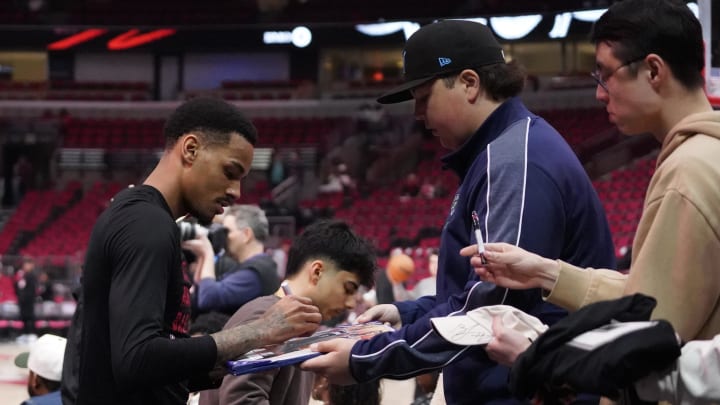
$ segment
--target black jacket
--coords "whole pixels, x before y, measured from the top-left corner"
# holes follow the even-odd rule
[[[547,402],[553,402],[553,398],[567,393],[567,387],[573,391],[598,394],[616,399],[622,394],[622,390],[631,386],[633,382],[655,370],[669,366],[680,354],[680,346],[672,327],[667,321],[639,322],[648,320],[656,304],[655,298],[638,294],[614,300],[599,302],[585,307],[558,322],[536,340],[516,361],[511,371],[510,382],[512,393],[521,398],[528,398],[538,394]]]

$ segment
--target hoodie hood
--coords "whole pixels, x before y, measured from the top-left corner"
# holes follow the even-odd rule
[[[672,128],[667,136],[664,140],[660,153],[657,159],[658,166],[676,149],[689,138],[697,134],[701,134],[720,139],[720,115],[715,112],[705,112],[690,115],[682,120]]]

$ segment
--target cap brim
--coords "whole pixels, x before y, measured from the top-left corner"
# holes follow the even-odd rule
[[[16,366],[22,368],[27,368],[28,366],[27,365],[29,356],[29,352],[24,352],[19,354],[15,357],[14,362]]]
[[[431,323],[434,329],[442,338],[451,343],[464,346],[484,345],[490,342],[493,337],[490,325],[483,325],[465,315],[431,318]]]
[[[402,102],[410,100],[413,98],[411,90],[433,79],[436,76],[430,76],[428,77],[408,81],[380,96],[377,100],[378,103],[383,104],[390,104]]]
[[[470,311],[465,315],[431,318],[431,322],[434,329],[442,338],[454,344],[464,346],[483,345],[489,343],[493,338],[493,323],[495,318],[500,318],[504,327],[512,329],[533,340],[549,328],[538,319],[515,308],[504,305],[494,305],[477,308]]]

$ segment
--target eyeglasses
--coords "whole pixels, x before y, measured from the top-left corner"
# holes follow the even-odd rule
[[[622,64],[616,68],[604,77],[598,68],[590,74],[597,83],[599,85],[607,92],[609,92],[607,82],[613,75],[621,69],[634,63],[644,59],[646,57],[644,56],[629,61]]]

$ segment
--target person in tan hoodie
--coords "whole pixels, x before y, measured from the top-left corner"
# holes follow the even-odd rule
[[[627,275],[605,269],[582,269],[564,262],[547,259],[508,244],[487,244],[481,258],[475,245],[462,249],[461,254],[469,257],[478,275],[484,280],[509,288],[543,288],[548,301],[573,311],[587,304],[638,292],[655,297],[658,303],[652,315],[652,319],[666,319],[671,323],[682,340],[711,339],[720,332],[720,169],[720,112],[714,112],[703,90],[703,42],[700,23],[683,2],[671,0],[627,0],[614,4],[597,22],[593,31],[597,68],[593,75],[597,82],[596,98],[605,105],[611,121],[624,133],[630,135],[650,133],[662,144],[655,171],[646,194],[643,211],[633,244],[631,268]],[[508,365],[529,345],[529,341],[512,337],[512,332],[497,324],[494,341],[487,346],[488,355]]]

